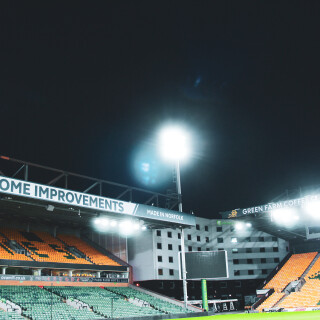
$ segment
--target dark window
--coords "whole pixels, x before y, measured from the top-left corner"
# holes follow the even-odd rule
[[[201,251],[201,247],[198,247],[197,250],[200,251]]]
[[[205,231],[208,232],[209,230],[208,226],[205,226]]]
[[[262,274],[264,274],[264,275],[268,273],[267,269],[262,269]]]
[[[240,270],[234,270],[234,276],[240,276]]]
[[[209,243],[209,237],[205,237],[206,243]]]
[[[222,232],[223,231],[222,227],[217,227],[216,230],[218,232]]]
[[[247,263],[249,264],[253,264],[253,259],[247,259]]]
[[[239,260],[237,259],[233,259],[233,264],[236,265],[234,264],[239,264]]]
[[[188,246],[188,251],[191,252],[192,252],[192,246]]]
[[[246,253],[252,253],[252,248],[246,248]]]
[[[246,237],[245,240],[245,242],[251,242],[251,238],[250,237]]]
[[[264,237],[259,237],[258,240],[260,242],[264,242],[265,241]]]
[[[218,251],[224,251],[224,248],[218,248]]]
[[[172,238],[172,232],[170,231],[168,231],[167,236],[168,234],[168,238]]]
[[[277,263],[281,262],[280,261],[280,259],[278,258],[274,258],[274,262]]]
[[[238,249],[234,248],[233,247],[232,252],[233,254],[237,254],[238,253]]]
[[[261,258],[261,263],[266,263],[266,258]]]
[[[157,249],[162,249],[162,244],[161,243],[157,243]]]
[[[196,230],[200,230],[200,225],[198,224],[196,224]]]
[[[156,232],[157,236],[161,236],[161,230],[157,230]]]
[[[163,273],[163,269],[158,269],[158,275],[161,275],[162,277]]]
[[[158,262],[162,262],[162,256],[158,256]]]
[[[171,256],[170,255],[168,261],[169,259],[169,263],[173,263],[173,257]]]
[[[181,251],[182,247],[181,249],[181,245],[178,245],[178,251]]]
[[[181,233],[178,233],[178,239],[181,239]]]
[[[277,241],[277,237],[272,237],[272,241]]]
[[[248,275],[254,275],[254,270],[248,270]]]
[[[260,252],[266,252],[266,249],[263,247],[261,247],[260,250]]]
[[[169,269],[169,275],[172,276],[174,275],[174,270],[173,269]]]
[[[200,242],[201,240],[200,236],[197,236],[197,241]]]
[[[210,251],[210,249],[208,248],[206,248],[206,251]]]
[[[172,250],[172,244],[168,244],[168,250]]]
[[[218,236],[217,241],[219,243],[223,243],[223,238],[219,238]]]
[[[187,239],[190,240],[191,240],[191,236],[192,235],[188,234]]]
[[[279,248],[277,247],[273,247],[273,252],[278,252],[279,250]]]
[[[230,228],[231,233],[232,232],[236,229],[232,226]]]

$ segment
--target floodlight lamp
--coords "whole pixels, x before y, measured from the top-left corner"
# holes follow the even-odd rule
[[[165,159],[172,160],[183,160],[188,158],[190,154],[189,137],[188,133],[180,127],[174,126],[164,128],[160,132],[160,149],[162,154]]]
[[[249,222],[247,222],[246,225],[246,227],[251,228],[252,226],[253,225]]]
[[[126,220],[122,222],[119,225],[119,229],[120,233],[126,236],[128,236],[132,234],[134,230],[132,222],[130,220]]]
[[[145,231],[147,228],[144,224],[141,228],[141,230]]]
[[[297,214],[296,210],[292,208],[279,208],[281,209],[276,209],[272,211],[272,213],[273,221],[274,221],[278,224],[283,225],[287,227],[291,227],[295,225],[295,223],[299,220],[299,216]]]
[[[51,212],[54,211],[54,206],[52,205],[47,205],[46,208],[46,210]]]
[[[313,201],[308,203],[307,203],[304,209],[305,209],[306,213],[312,217],[313,218],[318,220],[319,218],[320,220],[320,201]]]
[[[236,230],[242,230],[244,226],[244,224],[240,222],[237,222],[235,225]]]

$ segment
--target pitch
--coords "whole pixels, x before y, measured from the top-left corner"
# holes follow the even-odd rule
[[[259,319],[268,320],[313,320],[320,319],[320,311],[307,311],[305,312],[293,312],[271,313],[259,313],[245,314],[247,313],[240,314],[218,315],[205,317],[189,318],[178,319],[180,320],[197,320],[195,319],[204,320],[261,320]]]

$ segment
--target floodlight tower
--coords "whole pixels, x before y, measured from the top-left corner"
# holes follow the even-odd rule
[[[176,170],[176,188],[178,196],[178,204],[179,212],[182,212],[182,200],[181,189],[180,166],[180,161],[189,157],[190,153],[189,142],[189,137],[187,133],[182,128],[174,126],[163,128],[160,134],[160,146],[163,157],[174,162]],[[181,262],[183,285],[184,305],[187,309],[187,304],[188,298],[187,293],[186,268],[185,257],[184,234],[184,230],[181,226]]]

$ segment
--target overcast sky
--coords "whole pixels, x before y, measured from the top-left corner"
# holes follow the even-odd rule
[[[185,211],[204,217],[218,217],[218,212],[266,203],[287,189],[318,184],[320,180],[319,116],[320,98],[319,90],[320,52],[319,29],[320,1],[213,1],[136,1],[40,1],[2,1],[0,5],[0,65],[1,154],[20,159],[126,184],[163,192],[171,186],[171,170],[156,153],[156,134],[163,123],[177,122],[188,128],[193,138],[193,153],[191,159],[181,167]],[[144,171],[146,162],[150,171]]]

